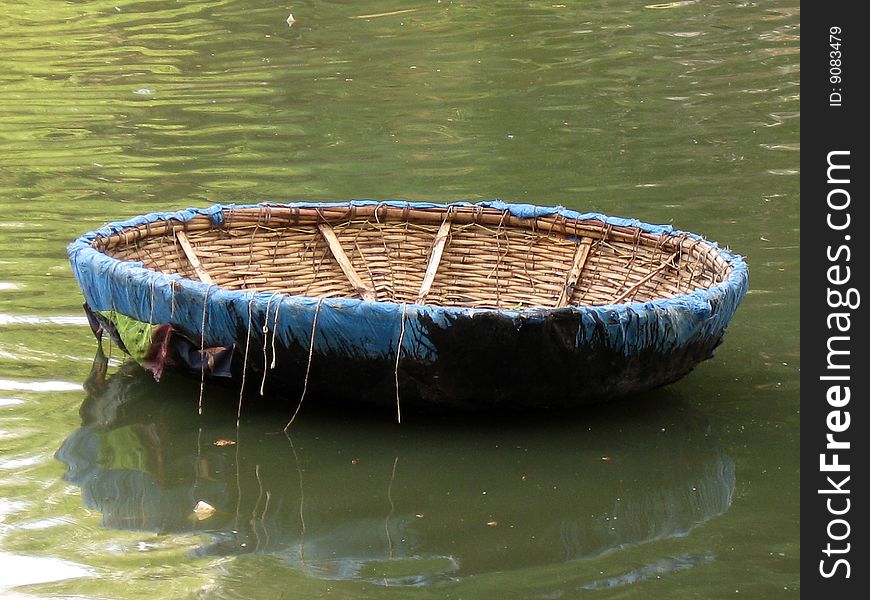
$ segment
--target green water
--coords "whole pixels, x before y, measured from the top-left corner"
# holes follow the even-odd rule
[[[96,1],[0,0],[0,528],[0,595],[51,598],[795,598],[799,592],[798,317],[799,8],[796,2],[434,2]],[[752,286],[717,355],[681,382],[652,394],[583,413],[509,421],[417,419],[401,426],[359,415],[304,411],[289,440],[280,433],[289,411],[248,410],[237,432],[232,392],[209,389],[204,417],[197,417],[197,382],[169,380],[158,386],[112,356],[106,383],[89,376],[96,350],[64,252],[70,239],[111,219],[194,205],[293,199],[339,200],[364,197],[426,200],[493,199],[561,205],[667,223],[703,234],[747,256]],[[196,521],[194,508],[200,500],[215,508],[210,518]]]

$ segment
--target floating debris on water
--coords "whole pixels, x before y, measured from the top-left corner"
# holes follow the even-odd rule
[[[370,19],[383,17],[392,16],[414,12],[418,11],[419,7],[417,8],[411,8],[392,11],[379,13],[360,15],[354,16],[350,18],[357,19]]]
[[[697,0],[679,0],[681,1],[676,1],[664,3],[660,3],[645,5],[645,8],[650,9],[669,9],[678,8],[690,5],[697,3]]]
[[[202,500],[196,504],[190,517],[191,520],[200,521],[206,520],[213,516],[216,511],[215,507]]]

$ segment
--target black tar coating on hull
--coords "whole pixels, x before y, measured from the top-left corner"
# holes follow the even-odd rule
[[[698,363],[711,357],[722,335],[685,344],[669,352],[646,350],[626,354],[605,343],[606,329],[601,322],[591,336],[577,344],[579,317],[575,311],[554,311],[545,319],[517,322],[496,312],[454,316],[447,327],[423,320],[419,321],[438,357],[432,361],[422,361],[403,355],[398,367],[399,395],[402,411],[427,412],[442,410],[517,410],[553,407],[574,407],[631,395],[674,382],[689,373]],[[321,352],[315,347],[308,375],[307,398],[316,397],[318,402],[342,405],[366,405],[396,410],[396,355],[379,359],[362,359],[331,351]],[[275,369],[269,367],[265,387],[266,396],[286,396],[292,405],[302,393],[310,347],[299,344],[278,345]],[[258,327],[251,328],[246,381],[258,390],[263,377],[263,336]],[[241,381],[245,339],[248,333],[247,316],[239,325],[233,375]],[[271,342],[269,338],[269,360],[271,364]]]

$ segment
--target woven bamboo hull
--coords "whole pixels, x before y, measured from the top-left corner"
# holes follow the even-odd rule
[[[199,348],[231,348],[234,377],[271,396],[296,396],[304,389],[325,399],[395,405],[399,397],[406,408],[456,407],[569,406],[623,396],[676,381],[713,353],[747,288],[747,270],[742,260],[695,235],[634,221],[557,209],[499,203],[436,205],[431,204],[357,202],[342,204],[309,204],[220,207],[135,218],[83,236],[69,247],[71,262],[89,309],[170,326],[161,366],[208,368],[188,359]],[[184,353],[172,340],[184,340]]]

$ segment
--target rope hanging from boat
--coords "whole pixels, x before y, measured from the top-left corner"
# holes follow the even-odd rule
[[[263,374],[259,391],[260,397],[264,396],[264,390],[269,368],[268,351],[269,328],[268,323],[269,317],[269,313],[273,299],[280,294],[274,291],[269,297],[266,305],[264,321],[262,329],[263,335]],[[274,338],[277,331],[277,327],[273,325],[273,337],[272,341],[273,359],[273,364],[275,360]],[[277,308],[276,310],[276,320],[277,318]],[[274,364],[271,366],[274,368]]]
[[[254,297],[254,293],[252,291],[248,303],[248,318],[246,338],[245,351],[242,372],[242,376],[237,415],[236,428],[240,428],[240,423],[242,407],[242,403],[245,390],[247,371],[250,342],[252,318],[252,309]]]
[[[401,425],[401,408],[399,390],[399,364],[401,357],[402,345],[405,334],[405,327],[407,307],[407,303],[403,303],[402,307],[401,328],[396,352],[395,375],[396,400],[397,422]]]
[[[203,413],[203,400],[205,380],[205,371],[207,362],[205,346],[206,328],[206,322],[208,302],[209,295],[214,284],[210,284],[206,290],[203,302],[203,306],[201,326],[201,333],[200,352],[201,356],[200,375],[200,388],[198,404],[198,413],[201,417]]]
[[[283,430],[286,433],[294,422],[301,409],[307,391],[311,364],[312,362],[315,338],[318,318],[323,299],[321,296],[318,300],[315,310],[309,344],[309,351],[308,358],[304,380],[303,389],[297,407]]]

